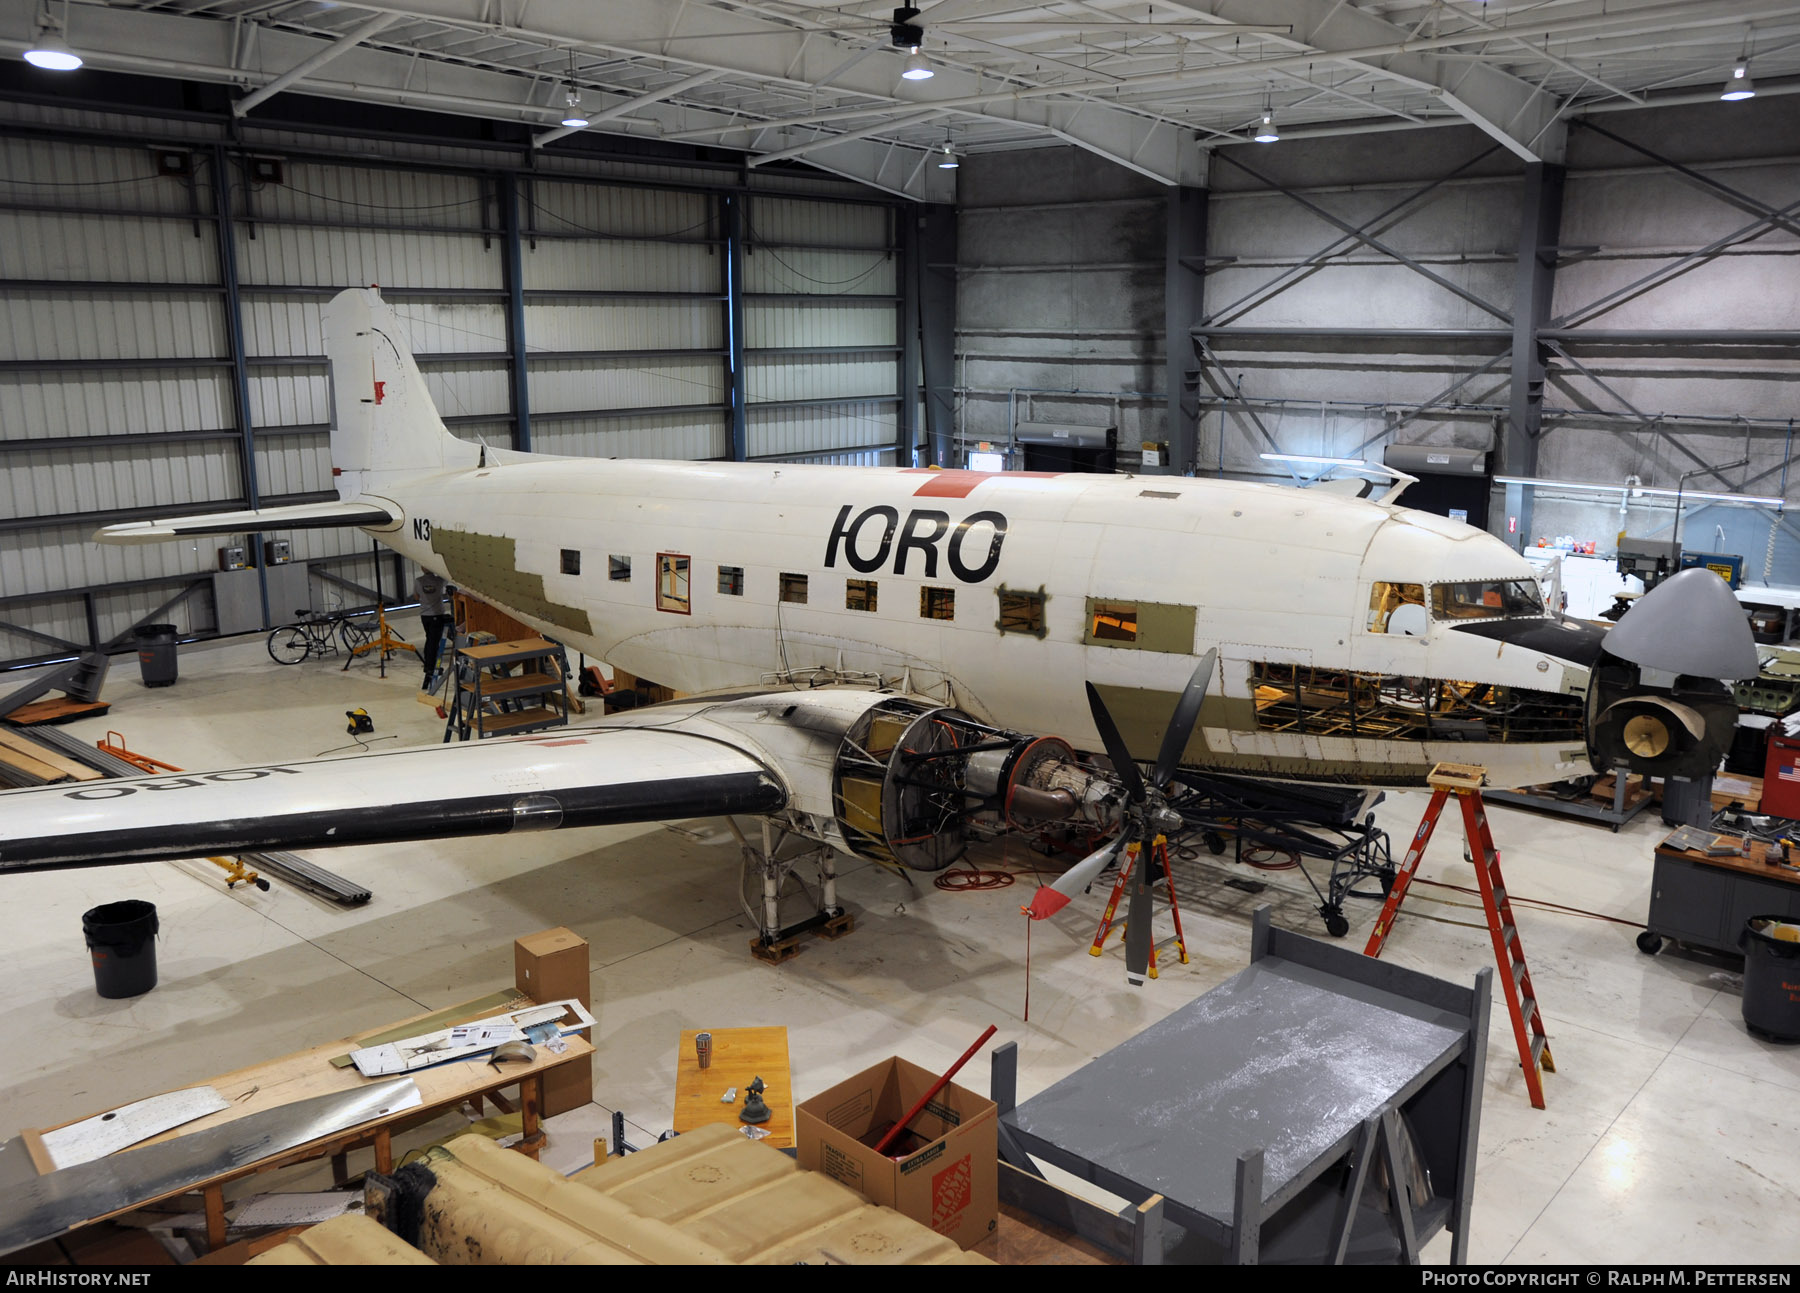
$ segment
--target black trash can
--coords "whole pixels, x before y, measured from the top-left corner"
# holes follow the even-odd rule
[[[155,905],[140,900],[127,900],[98,907],[83,913],[83,929],[93,964],[97,993],[104,998],[127,998],[145,994],[157,985],[155,939],[159,928]]]
[[[1787,930],[1800,930],[1800,918],[1772,915],[1749,918],[1740,934],[1739,945],[1745,956],[1742,1004],[1742,1015],[1750,1032],[1777,1041],[1800,1041],[1800,941],[1789,941],[1776,935]]]
[[[172,686],[177,680],[177,628],[172,625],[139,625],[134,634],[137,648],[143,684],[148,687]]]

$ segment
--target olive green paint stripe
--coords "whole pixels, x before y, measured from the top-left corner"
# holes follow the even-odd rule
[[[588,611],[548,600],[541,575],[520,570],[516,558],[516,543],[513,538],[434,528],[431,539],[433,550],[444,557],[451,581],[462,586],[481,588],[488,599],[512,610],[573,632],[592,633]]]

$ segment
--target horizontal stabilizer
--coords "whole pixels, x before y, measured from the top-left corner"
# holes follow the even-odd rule
[[[362,845],[779,810],[787,804],[787,788],[757,757],[714,738],[655,728],[562,728],[553,733],[207,772],[113,779],[0,793],[0,874],[261,851]]]
[[[103,527],[92,536],[95,542],[121,545],[160,542],[184,537],[317,528],[378,527],[392,526],[398,518],[385,507],[365,500],[333,500],[282,507],[226,512],[129,522]]]

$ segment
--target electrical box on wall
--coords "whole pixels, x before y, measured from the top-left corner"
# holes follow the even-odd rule
[[[219,569],[223,571],[230,571],[244,569],[248,565],[247,556],[247,548],[241,544],[219,548],[218,559]]]
[[[288,563],[291,557],[290,540],[266,540],[264,544],[263,553],[265,565],[280,565]]]

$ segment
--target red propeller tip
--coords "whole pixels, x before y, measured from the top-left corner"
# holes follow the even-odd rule
[[[1071,898],[1046,885],[1039,888],[1029,905],[1020,909],[1034,920],[1041,920],[1053,915],[1067,905]]]

